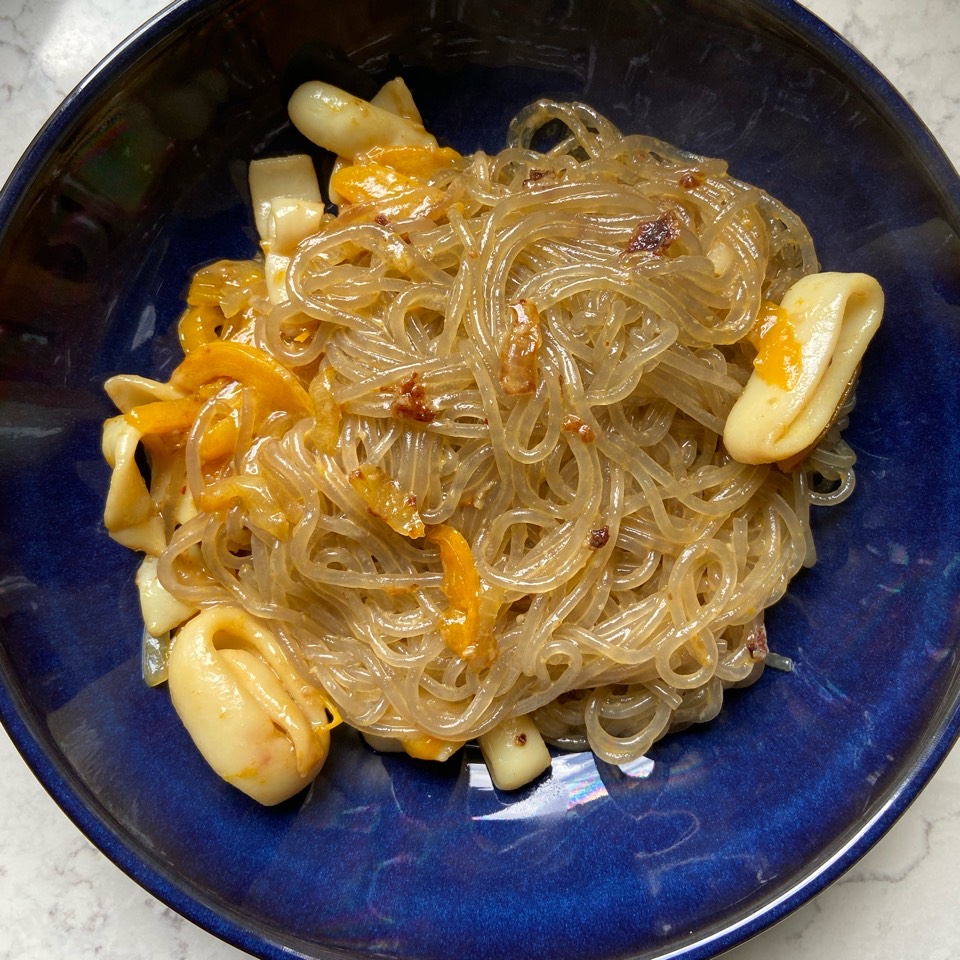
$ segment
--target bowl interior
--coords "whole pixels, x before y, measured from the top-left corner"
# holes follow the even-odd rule
[[[872,843],[919,790],[957,733],[960,678],[956,657],[960,527],[957,432],[960,319],[960,219],[956,176],[910,112],[869,68],[813,18],[788,2],[559,2],[536,0],[521,13],[505,0],[371,0],[320,10],[304,0],[183,2],[121,49],[56,114],[10,181],[0,204],[0,678],[0,714],[28,761],[69,814],[122,868],[191,919],[259,955],[517,958],[707,957],[764,926],[820,889]],[[405,76],[431,130],[462,151],[499,149],[509,117],[538,96],[586,100],[622,127],[728,160],[735,176],[761,185],[799,212],[812,230],[824,268],[871,272],[885,288],[888,314],[865,363],[848,438],[858,454],[858,489],[845,506],[815,518],[819,560],[767,619],[773,647],[797,661],[794,674],[768,672],[750,692],[731,695],[716,722],[665,739],[630,773],[577,754],[557,759],[551,777],[507,798],[494,789],[472,753],[439,766],[374,754],[341,730],[328,765],[311,791],[267,811],[211,776],[173,714],[166,692],[140,683],[140,616],[132,577],[138,559],[108,539],[100,521],[108,474],[99,452],[100,422],[111,413],[101,382],[117,371],[164,377],[178,361],[175,325],[192,269],[215,258],[251,256],[257,248],[245,184],[249,159],[307,147],[284,118],[287,95],[304,79],[326,79],[365,96],[396,74]]]

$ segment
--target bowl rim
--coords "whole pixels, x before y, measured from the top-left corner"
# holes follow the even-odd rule
[[[326,945],[317,952],[304,955],[287,944],[261,936],[243,924],[241,912],[216,907],[197,891],[189,892],[176,876],[107,810],[66,761],[41,723],[32,721],[31,709],[17,686],[8,681],[14,676],[4,647],[0,643],[0,722],[31,772],[74,825],[121,871],[167,906],[221,940],[255,956],[277,960],[294,957],[304,960],[348,960],[356,955]],[[893,826],[922,791],[960,737],[960,689],[928,723],[936,732],[917,746],[912,758],[877,809],[838,849],[776,897],[741,919],[660,956],[660,960],[709,960],[759,934],[813,898],[853,866]],[[861,92],[881,115],[908,136],[930,177],[960,224],[960,177],[949,157],[921,118],[899,92],[865,56],[814,13],[795,0],[727,0],[731,3],[764,10],[856,81]],[[49,152],[119,73],[129,68],[163,36],[230,0],[174,0],[143,23],[96,64],[61,102],[31,141],[0,189],[0,239],[5,235],[21,201],[40,171]]]

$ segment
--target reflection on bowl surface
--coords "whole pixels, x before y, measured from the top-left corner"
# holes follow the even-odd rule
[[[12,178],[2,199],[0,247],[0,613],[3,617],[0,714],[33,768],[79,825],[129,873],[191,919],[258,955],[515,958],[707,957],[755,932],[823,887],[877,839],[923,784],[957,733],[960,677],[955,651],[960,553],[957,415],[960,317],[960,194],[955,175],[907,108],[859,59],[812,17],[782,0],[566,3],[536,2],[522,14],[505,2],[363,2],[322,12],[302,0],[184,2],[121,49],[55,116]],[[108,474],[99,449],[100,422],[111,413],[101,382],[121,370],[165,378],[180,357],[175,326],[191,271],[212,258],[250,256],[258,249],[245,186],[249,159],[307,147],[285,119],[286,98],[305,79],[324,79],[366,97],[396,73],[406,78],[430,130],[463,152],[498,149],[512,114],[538,96],[585,100],[627,131],[648,133],[701,154],[726,157],[735,176],[766,187],[807,221],[825,269],[867,271],[886,289],[887,315],[863,371],[848,439],[858,454],[858,490],[844,506],[817,519],[819,564],[799,577],[767,621],[777,649],[798,664],[794,674],[768,672],[746,696],[732,695],[718,720],[661,741],[645,763],[624,771],[582,755],[565,755],[546,778],[508,797],[494,789],[473,753],[436,766],[370,751],[349,731],[337,731],[330,762],[309,792],[267,811],[210,775],[162,693],[140,682],[140,617],[132,578],[137,558],[106,538],[100,518]]]

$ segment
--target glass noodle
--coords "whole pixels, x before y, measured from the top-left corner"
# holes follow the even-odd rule
[[[799,467],[738,463],[721,440],[727,416],[752,373],[757,347],[749,338],[764,302],[778,303],[795,281],[818,270],[813,242],[797,216],[763,191],[729,176],[725,162],[693,155],[645,136],[627,136],[583,104],[539,102],[513,120],[502,152],[468,156],[435,172],[429,183],[443,198],[428,216],[389,218],[347,206],[298,246],[288,266],[285,301],[271,302],[258,280],[248,290],[245,319],[231,335],[268,353],[291,373],[315,405],[309,416],[266,411],[251,385],[228,379],[209,391],[170,462],[197,508],[174,519],[173,496],[159,506],[170,540],[158,559],[159,582],[191,609],[235,604],[269,627],[288,655],[348,723],[369,734],[401,740],[427,736],[458,743],[480,737],[506,718],[529,715],[547,742],[621,764],[637,759],[666,731],[716,716],[726,688],[756,680],[766,651],[763,611],[782,597],[793,575],[814,560],[809,505],[833,505],[852,491],[854,456],[840,437],[843,415]],[[450,601],[440,543],[396,532],[358,493],[356,477],[374,466],[418,513],[428,533],[444,524],[463,535],[479,578],[479,624],[496,651],[485,661],[457,655],[440,628]],[[535,382],[528,393],[505,390],[505,341],[524,325],[524,304],[536,305]],[[215,421],[229,415],[236,425],[237,445],[221,461],[210,461],[202,446]],[[243,494],[223,496],[223,483],[240,479]]]

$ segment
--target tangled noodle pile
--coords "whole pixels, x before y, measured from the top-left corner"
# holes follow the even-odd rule
[[[648,137],[627,135],[583,104],[537,102],[513,120],[502,152],[465,157],[430,143],[390,144],[342,158],[331,182],[340,215],[301,197],[294,210],[313,218],[311,232],[284,247],[281,203],[264,238],[267,260],[213,264],[196,274],[180,330],[186,355],[167,385],[116,377],[111,391],[124,413],[114,420],[147,448],[152,468],[146,516],[157,538],[128,544],[149,554],[140,582],[178,605],[172,640],[216,609],[234,619],[207,626],[209,657],[232,645],[230,669],[260,705],[285,694],[307,719],[303,734],[322,732],[337,715],[381,744],[388,737],[416,756],[442,758],[464,742],[508,730],[516,745],[530,737],[621,765],[639,757],[667,731],[716,716],[726,687],[756,680],[768,650],[762,617],[813,553],[808,509],[842,501],[853,488],[853,454],[840,437],[855,358],[828,410],[790,450],[763,444],[750,409],[723,437],[736,402],[751,390],[793,399],[793,418],[812,408],[810,397],[798,399],[809,366],[801,317],[807,301],[862,305],[860,286],[819,271],[811,236],[797,216],[762,190],[731,178],[723,161],[695,156]],[[205,661],[203,630],[193,632],[192,670]],[[171,691],[189,729],[189,694],[178,697],[170,654]],[[810,274],[821,286],[787,297]]]

